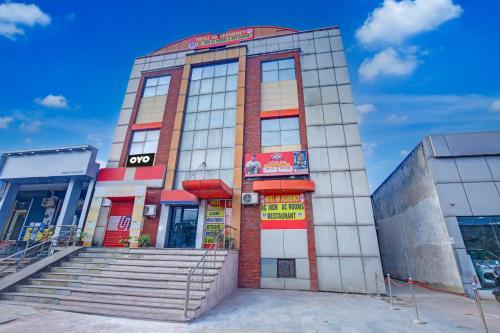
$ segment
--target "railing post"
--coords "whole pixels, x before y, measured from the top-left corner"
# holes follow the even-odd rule
[[[416,318],[412,320],[413,323],[418,324],[426,324],[426,322],[420,319],[419,315],[418,310],[416,299],[413,287],[413,281],[411,277],[410,276],[408,281],[410,286],[410,288],[412,297],[412,301],[413,301]]]
[[[479,294],[477,288],[476,278],[473,275],[473,285],[472,283],[475,299],[478,309],[483,327],[485,333],[489,333],[489,332],[485,318],[482,307]]]
[[[394,310],[399,310],[399,308],[394,306],[393,301],[392,289],[391,282],[390,274],[387,274],[388,283],[389,287],[390,301],[390,305],[389,309]]]
[[[187,283],[186,288],[186,294],[184,308],[184,318],[188,319],[187,313],[190,294],[191,275],[192,273],[191,268],[188,273]]]

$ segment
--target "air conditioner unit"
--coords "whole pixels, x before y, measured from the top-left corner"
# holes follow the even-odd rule
[[[143,216],[151,217],[155,217],[156,215],[157,206],[155,205],[145,205],[144,208]]]
[[[259,195],[256,193],[242,193],[242,203],[245,205],[255,205],[259,203]]]
[[[47,198],[43,198],[41,206],[47,208],[56,206],[55,205],[55,198],[53,197],[49,197]]]

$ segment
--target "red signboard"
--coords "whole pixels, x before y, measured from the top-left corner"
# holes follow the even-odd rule
[[[245,177],[281,176],[290,175],[308,175],[308,163],[306,151],[294,151],[292,152],[258,153],[256,154],[245,154],[245,165],[244,169]]]
[[[250,40],[254,38],[254,28],[245,28],[247,29],[232,30],[218,35],[208,34],[192,38],[188,41],[188,45],[189,49],[203,49],[208,48],[228,45],[240,43],[242,41]]]

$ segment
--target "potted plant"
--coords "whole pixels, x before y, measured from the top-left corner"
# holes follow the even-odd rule
[[[128,236],[124,238],[121,238],[119,241],[119,243],[125,247],[129,247],[130,243],[132,237]]]
[[[138,237],[138,243],[139,247],[150,247],[151,245],[151,236],[148,234],[143,234]]]

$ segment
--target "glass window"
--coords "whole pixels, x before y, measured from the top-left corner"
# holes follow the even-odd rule
[[[295,278],[296,276],[295,259],[277,259],[277,277],[280,278]]]
[[[199,100],[198,111],[209,111],[211,106],[211,101],[212,95],[203,95],[199,97]]]
[[[203,129],[208,129],[209,125],[209,122],[210,112],[201,112],[197,114],[196,126],[196,130]]]
[[[236,99],[237,95],[236,92],[227,92],[225,96],[225,108],[235,108],[236,106]]]
[[[290,118],[285,118],[263,119],[261,122],[261,146],[265,147],[268,146],[279,146],[300,144],[300,135],[298,117],[288,117]]]
[[[194,97],[189,97],[188,99],[186,111],[187,113],[196,112],[198,108],[198,96],[192,96]]]
[[[210,78],[214,77],[214,66],[204,66],[202,72],[202,78]]]
[[[237,79],[237,75],[232,75],[234,76],[228,76],[227,78],[226,91],[233,91],[237,90],[237,83],[238,85]]]
[[[220,64],[215,66],[214,75],[216,77],[222,77],[226,76],[227,68],[227,64]]]
[[[210,117],[210,128],[222,128],[223,126],[223,111],[221,110],[219,111],[212,111]]]
[[[200,90],[201,81],[199,80],[195,80],[197,81],[192,81],[190,84],[189,94],[192,95],[198,95]]]
[[[193,68],[192,70],[191,79],[192,81],[196,80],[200,80],[202,75],[202,68],[200,67],[198,68]]]
[[[211,109],[214,110],[224,109],[225,101],[225,94],[223,93],[218,93],[220,94],[216,94],[212,95],[212,105]]]
[[[225,91],[226,81],[226,77],[218,77],[214,79],[213,87],[213,91],[214,93],[223,92]]]
[[[201,81],[200,94],[208,94],[212,93],[213,79],[204,79]]]
[[[227,64],[227,75],[234,75],[238,74],[238,62],[234,62]]]
[[[291,80],[295,79],[295,59],[290,57],[289,59],[285,59],[263,62],[261,66],[262,68],[262,82],[269,82],[283,80]]]
[[[166,95],[167,95],[170,82],[170,75],[165,76],[148,78],[146,79],[144,91],[143,93],[143,97],[159,96]]]
[[[156,153],[157,149],[160,131],[158,130],[152,130],[148,131],[139,131],[133,132],[132,142],[129,150],[129,154],[132,155],[139,154]]]

